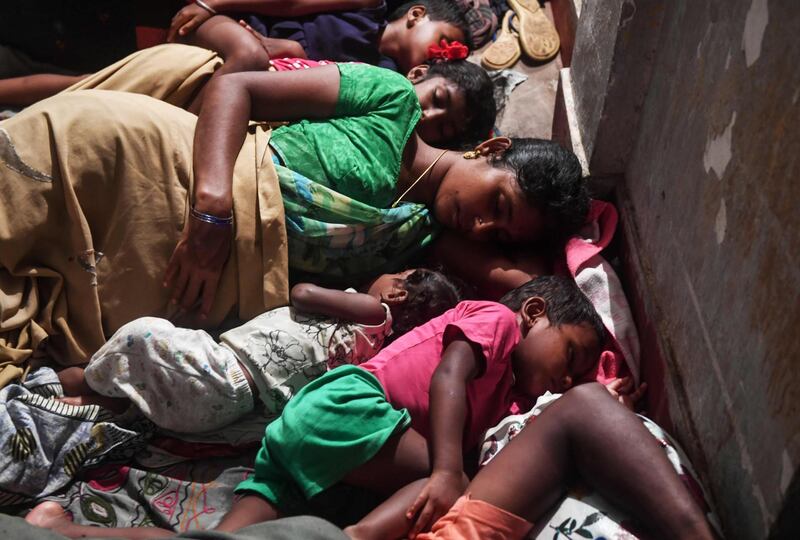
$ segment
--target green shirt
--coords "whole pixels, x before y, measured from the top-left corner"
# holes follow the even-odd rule
[[[334,117],[323,120],[304,120],[277,128],[272,135],[271,144],[285,166],[320,184],[359,201],[379,208],[389,206],[394,199],[403,150],[421,115],[421,109],[413,85],[400,74],[370,65],[354,63],[337,63],[340,73],[340,89]]]

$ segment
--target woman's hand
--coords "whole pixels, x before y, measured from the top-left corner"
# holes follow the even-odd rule
[[[621,378],[616,378],[606,384],[606,388],[613,397],[630,410],[634,412],[637,402],[641,399],[647,388],[647,383],[642,383],[638,388],[634,389],[634,383],[632,377],[625,377]]]
[[[163,286],[172,288],[171,302],[180,304],[184,310],[192,310],[200,301],[200,316],[205,319],[212,308],[223,267],[229,256],[233,234],[232,226],[217,225],[204,222],[190,216],[167,267]]]
[[[212,16],[210,12],[196,4],[189,4],[180,10],[173,18],[168,32],[167,39],[168,42],[175,42],[178,37],[183,37],[195,30]]]
[[[420,494],[406,513],[406,518],[410,520],[417,516],[415,521],[409,533],[409,538],[414,538],[417,534],[429,530],[435,522],[448,512],[455,502],[464,492],[469,482],[464,472],[446,471],[438,471],[434,470]]]

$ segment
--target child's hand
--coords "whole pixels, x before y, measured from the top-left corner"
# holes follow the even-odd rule
[[[447,513],[455,502],[464,492],[469,482],[465,474],[446,471],[434,471],[418,497],[406,513],[406,519],[413,520],[417,516],[408,537],[413,539],[418,534],[429,529],[437,520]]]
[[[189,4],[183,8],[173,17],[167,37],[167,42],[174,42],[179,37],[183,37],[195,30],[213,15],[210,12],[196,4]]]
[[[634,383],[632,377],[624,377],[615,379],[606,384],[606,388],[609,392],[614,397],[623,405],[633,411],[637,402],[641,399],[647,388],[647,384],[643,383],[634,391]]]

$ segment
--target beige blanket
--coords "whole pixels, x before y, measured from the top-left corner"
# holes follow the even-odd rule
[[[112,90],[144,94],[179,107],[187,108],[196,95],[200,92],[216,70],[223,64],[223,60],[213,51],[192,46],[177,44],[165,44],[139,51],[96,73],[69,88],[66,92],[89,89]]]
[[[170,316],[167,291],[162,286],[163,273],[186,218],[187,194],[192,178],[192,141],[196,117],[182,109],[143,95],[96,90],[65,93],[45,101],[0,124],[0,364],[0,386],[19,375],[29,357],[46,342],[47,352],[64,364],[82,364],[119,326],[141,315]],[[225,267],[215,304],[206,326],[214,327],[229,316],[247,319],[288,301],[288,274],[283,209],[277,180],[268,149],[269,131],[253,125],[237,160],[234,173],[235,241],[231,256]],[[138,53],[84,81],[81,85],[127,84],[179,105],[186,102],[208,78],[219,61],[212,52],[187,47],[189,54],[182,62],[184,69],[172,78],[155,79],[138,69]]]

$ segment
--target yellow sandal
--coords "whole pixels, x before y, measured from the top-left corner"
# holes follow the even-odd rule
[[[519,35],[510,26],[511,19],[514,15],[514,11],[508,10],[504,16],[500,33],[497,38],[484,52],[481,57],[481,61],[484,67],[491,70],[499,70],[507,68],[513,65],[519,58],[521,54],[519,39]]]
[[[519,21],[520,44],[524,53],[536,61],[545,61],[554,57],[557,53],[560,46],[560,40],[555,27],[539,4],[537,0],[508,0],[508,4],[517,14]]]

